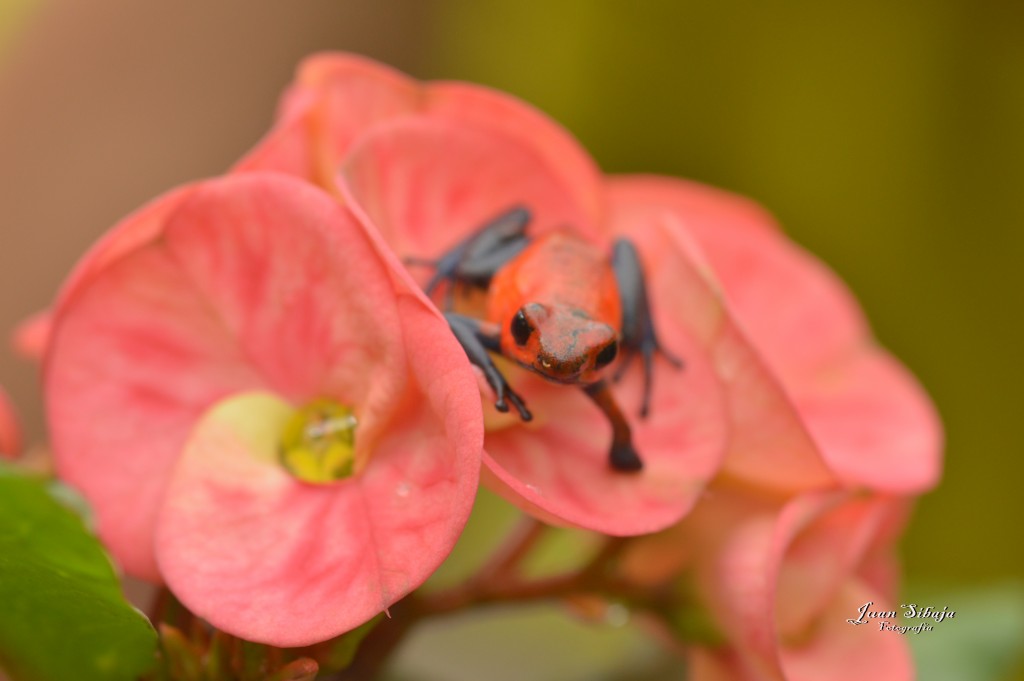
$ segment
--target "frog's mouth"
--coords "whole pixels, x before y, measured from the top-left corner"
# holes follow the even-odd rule
[[[545,355],[541,355],[531,363],[522,365],[530,370],[548,380],[557,383],[567,385],[578,385],[591,382],[584,379],[585,357],[581,357],[565,361]]]

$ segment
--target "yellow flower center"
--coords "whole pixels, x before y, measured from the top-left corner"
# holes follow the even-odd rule
[[[357,421],[351,408],[329,399],[318,399],[298,409],[284,426],[280,441],[280,459],[283,466],[301,481],[317,484],[328,484],[351,476],[354,468],[354,443]]]

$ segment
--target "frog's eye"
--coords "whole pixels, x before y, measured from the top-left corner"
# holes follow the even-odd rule
[[[613,340],[600,351],[595,358],[594,367],[597,369],[603,368],[612,362],[615,358],[617,354],[617,342]]]
[[[527,342],[532,334],[534,329],[530,322],[526,317],[521,308],[513,317],[510,326],[510,331],[515,343],[519,346],[524,346]]]

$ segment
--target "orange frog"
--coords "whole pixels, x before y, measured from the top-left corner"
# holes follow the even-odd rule
[[[443,282],[449,282],[445,316],[472,363],[480,368],[496,394],[496,409],[507,412],[510,401],[525,422],[533,418],[520,396],[514,392],[488,353],[498,353],[553,382],[580,387],[608,417],[613,430],[609,461],[615,471],[641,471],[643,464],[632,443],[630,426],[613,397],[603,373],[621,351],[624,357],[613,379],[618,380],[635,353],[643,358],[644,390],[641,417],[648,415],[654,353],[658,352],[678,369],[683,363],[662,349],[654,332],[641,264],[635,247],[627,240],[616,241],[610,256],[570,229],[559,229],[531,239],[525,232],[531,215],[523,206],[506,211],[434,261],[414,260],[414,264],[429,264],[437,269],[425,288],[429,296]],[[487,290],[486,320],[480,320],[451,311],[455,283]]]

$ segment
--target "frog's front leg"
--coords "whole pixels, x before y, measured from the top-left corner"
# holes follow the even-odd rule
[[[528,241],[524,231],[532,218],[529,210],[521,206],[515,206],[496,216],[435,260],[414,257],[405,259],[407,264],[434,266],[436,271],[423,289],[429,297],[441,283],[447,282],[451,285],[457,283],[486,288],[495,272],[524,249]]]
[[[467,316],[455,313],[445,313],[445,317],[453,333],[465,351],[471,363],[480,368],[496,396],[495,408],[502,412],[509,411],[508,402],[515,407],[523,421],[532,421],[532,415],[519,395],[512,390],[504,376],[491,359],[489,352],[496,352],[500,350],[499,333],[495,330],[489,333],[480,321]]]
[[[642,359],[644,376],[643,395],[640,416],[645,418],[649,413],[654,353],[658,352],[677,369],[683,368],[683,361],[665,350],[659,341],[654,328],[642,265],[636,248],[628,239],[618,239],[613,246],[612,266],[615,273],[622,309],[621,342],[624,353],[622,362],[613,379],[618,382],[635,354],[639,353]]]
[[[585,394],[593,400],[606,416],[611,424],[613,432],[612,442],[609,455],[609,462],[612,468],[621,472],[637,472],[643,469],[643,463],[633,446],[632,441],[631,430],[625,417],[619,408],[606,382],[602,380],[583,388]]]

